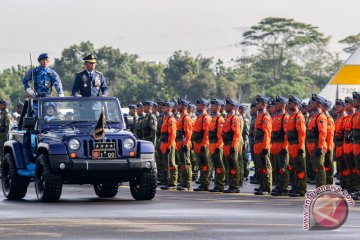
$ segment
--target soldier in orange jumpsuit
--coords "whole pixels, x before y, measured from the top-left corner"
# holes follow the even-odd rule
[[[342,173],[343,177],[343,182],[349,192],[358,192],[358,185],[354,184],[356,179],[357,174],[353,151],[353,141],[351,136],[352,126],[352,119],[354,116],[355,110],[353,106],[354,99],[347,97],[345,99],[345,110],[347,115],[344,120],[344,126],[343,124],[344,134],[344,142],[343,147],[344,155],[343,157],[344,169]]]
[[[192,128],[193,123],[191,118],[187,111],[187,107],[189,106],[189,101],[179,98],[177,107],[180,114],[180,118],[177,122],[176,143],[176,161],[180,167],[181,171],[181,185],[177,189],[181,191],[186,190],[191,190],[192,178],[192,167],[190,157],[191,144]]]
[[[178,168],[175,161],[175,154],[176,146],[175,142],[176,136],[176,120],[172,113],[172,108],[174,107],[174,103],[169,101],[163,102],[163,110],[164,118],[161,126],[160,133],[161,131],[160,140],[160,149],[162,157],[162,160],[166,167],[168,171],[167,180],[167,185],[160,188],[163,190],[175,190],[177,182],[178,174]]]
[[[210,122],[210,118],[207,113],[207,107],[210,103],[208,101],[202,98],[197,98],[197,114],[198,116],[195,123],[193,127],[193,132],[194,150],[199,163],[200,171],[200,185],[196,188],[192,190],[197,191],[208,191],[211,175],[210,177],[211,171],[211,166],[209,158],[209,145],[208,130]]]
[[[276,152],[275,147],[274,149],[272,144],[270,150],[270,159],[272,167],[272,185],[274,185],[276,186],[278,179],[278,173],[276,161],[274,152]],[[271,99],[270,98],[267,108],[267,110],[271,117],[273,123],[273,121],[277,114],[277,112],[275,104],[275,100]]]
[[[328,112],[332,105],[331,101],[326,101],[326,103],[325,104],[321,106],[322,110],[325,114],[327,118],[327,131],[326,142],[327,148],[325,156],[325,163],[324,163],[326,175],[326,184],[331,185],[333,184],[334,166],[333,167],[334,146],[334,142],[335,124],[333,119],[329,112]]]
[[[228,167],[229,188],[226,190],[224,190],[224,193],[239,193],[240,183],[240,174],[238,158],[239,142],[241,135],[240,128],[241,130],[241,124],[240,119],[236,116],[235,112],[238,107],[238,102],[230,98],[225,98],[226,104],[225,108],[227,115],[223,127],[222,132],[222,136],[224,144],[224,153],[226,164]]]
[[[254,132],[254,151],[255,159],[258,163],[259,168],[258,170],[260,177],[260,187],[257,189],[253,189],[255,190],[254,195],[270,195],[272,188],[272,168],[270,160],[270,151],[272,125],[271,118],[266,109],[269,99],[263,96],[257,96],[256,98],[258,114],[255,121]]]
[[[354,158],[357,172],[357,176],[356,180],[355,185],[360,185],[360,134],[360,92],[353,92],[353,97],[354,101],[353,106],[356,108],[354,116],[352,119],[352,128],[353,146],[353,150]],[[356,192],[358,193],[353,194],[353,199],[355,200],[359,200],[360,198],[360,192]]]
[[[277,112],[273,118],[272,125],[271,144],[271,151],[274,158],[274,163],[276,167],[272,166],[277,171],[273,172],[273,176],[275,173],[278,177],[277,185],[272,191],[271,195],[276,196],[283,196],[288,195],[289,172],[288,171],[289,162],[288,147],[288,142],[286,138],[286,124],[290,116],[285,111],[286,106],[289,100],[281,96],[277,96],[275,99],[275,105]]]
[[[338,174],[340,178],[340,184],[343,189],[348,189],[348,187],[344,181],[343,176],[343,171],[347,169],[346,168],[344,164],[344,158],[343,160],[344,151],[343,147],[344,141],[344,121],[347,115],[345,111],[345,101],[340,99],[337,99],[335,105],[335,112],[337,116],[335,123],[334,144],[335,142],[335,157],[337,165],[338,173]]]
[[[306,121],[304,116],[299,109],[301,105],[301,99],[290,95],[288,104],[289,114],[290,114],[287,122],[285,126],[286,130],[286,138],[288,142],[289,160],[289,171],[292,172],[292,189],[289,193],[289,197],[298,197],[305,196],[307,189],[307,182],[306,178],[307,174],[306,166],[305,149],[306,125]]]
[[[311,161],[315,175],[316,187],[319,187],[326,184],[326,175],[324,163],[325,161],[325,155],[327,148],[326,138],[327,134],[327,118],[325,114],[321,111],[321,105],[326,104],[326,100],[319,95],[313,94],[309,102],[309,111],[314,112],[309,121],[307,132],[307,148],[310,155]]]
[[[224,120],[220,113],[221,106],[223,105],[223,101],[219,99],[211,99],[211,121],[209,127],[209,151],[211,158],[215,171],[215,183],[214,188],[209,190],[209,192],[223,192],[225,183],[225,169],[223,161],[223,145],[222,133],[224,122]]]

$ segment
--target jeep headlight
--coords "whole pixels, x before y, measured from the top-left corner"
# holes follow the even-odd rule
[[[134,148],[135,144],[134,140],[130,138],[128,138],[125,140],[124,141],[123,145],[125,149],[129,150],[133,148]]]
[[[75,150],[79,149],[80,145],[80,144],[79,140],[75,139],[72,139],[71,141],[70,139],[69,146],[71,150]]]

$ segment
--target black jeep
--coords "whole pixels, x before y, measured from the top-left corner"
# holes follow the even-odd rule
[[[113,197],[117,194],[119,185],[123,182],[129,182],[131,193],[135,200],[152,200],[156,194],[157,170],[154,158],[154,147],[151,142],[139,140],[130,132],[126,130],[118,99],[111,97],[92,97],[86,98],[70,97],[56,98],[27,99],[17,127],[9,133],[9,139],[5,144],[2,165],[2,187],[5,197],[9,199],[21,199],[25,197],[29,183],[33,180],[35,184],[35,188],[38,199],[45,201],[56,201],[60,198],[63,184],[93,184],[96,195],[102,198],[108,198]]]

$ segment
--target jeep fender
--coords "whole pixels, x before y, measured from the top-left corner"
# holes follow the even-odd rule
[[[42,152],[42,151],[46,150],[46,152],[50,155],[66,155],[67,153],[66,146],[61,142],[45,142],[47,143],[41,142],[43,143],[39,143],[38,148],[38,153]]]
[[[4,156],[6,153],[10,153],[13,155],[15,162],[16,166],[18,169],[22,169],[26,168],[26,163],[23,152],[23,144],[17,141],[13,140],[8,140],[10,141],[6,141],[4,145]]]
[[[141,154],[153,154],[155,151],[154,144],[151,142],[143,140],[139,140],[138,142],[139,152]]]

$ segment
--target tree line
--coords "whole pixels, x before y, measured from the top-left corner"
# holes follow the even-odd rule
[[[199,95],[206,98],[218,97],[223,98],[229,96],[244,102],[251,102],[256,95],[263,94],[271,97],[292,94],[302,98],[308,98],[311,93],[318,92],[330,79],[343,63],[338,54],[331,52],[328,46],[331,38],[325,35],[315,26],[290,19],[269,17],[262,20],[247,31],[243,33],[243,40],[237,44],[243,51],[239,58],[232,60],[231,66],[226,66],[221,59],[206,58],[200,55],[192,56],[189,52],[180,50],[173,53],[168,59],[166,63],[151,63],[139,60],[139,56],[123,52],[119,49],[107,46],[96,49],[90,41],[83,42],[71,46],[63,50],[61,56],[55,59],[51,67],[60,75],[66,95],[70,95],[75,75],[84,66],[81,58],[90,53],[95,53],[97,57],[97,70],[103,72],[110,87],[109,95],[118,97],[124,105],[146,99],[186,97],[194,102]],[[21,81],[31,66],[18,66],[0,71],[0,98],[9,99],[14,104],[19,100],[23,100],[25,93]],[[360,44],[360,33],[344,38],[338,42],[345,45],[343,52],[352,53]]]

